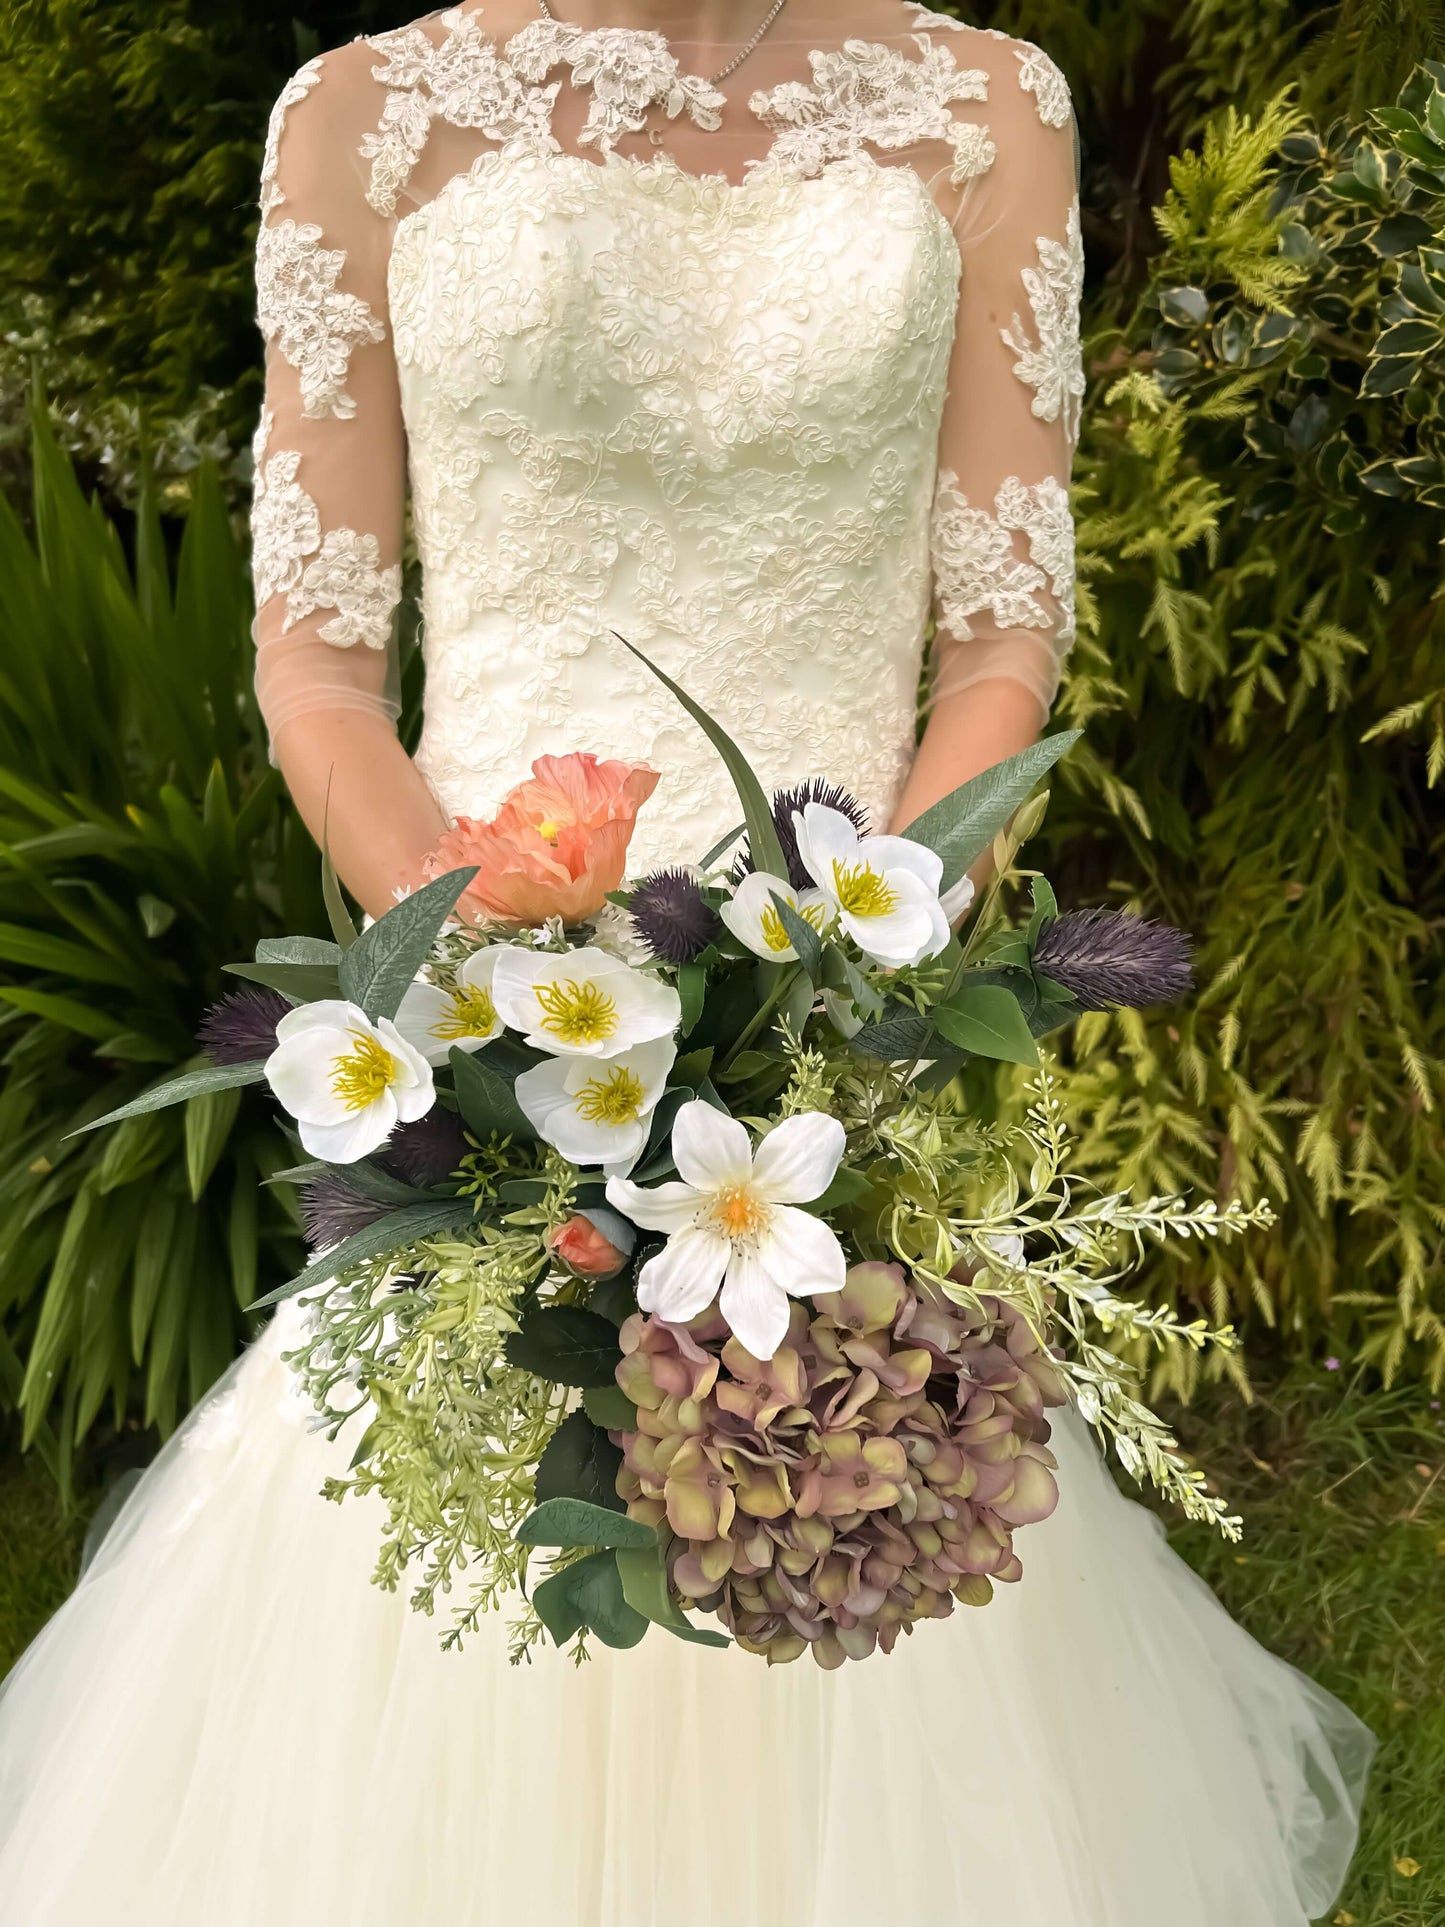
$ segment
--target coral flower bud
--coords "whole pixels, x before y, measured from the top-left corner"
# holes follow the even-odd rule
[[[586,1216],[576,1214],[546,1236],[547,1247],[552,1256],[579,1277],[600,1279],[614,1276],[626,1262],[626,1257]]]

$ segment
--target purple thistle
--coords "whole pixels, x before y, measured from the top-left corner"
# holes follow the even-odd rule
[[[1045,929],[1034,951],[1034,969],[1070,990],[1084,1009],[1141,1008],[1178,1001],[1193,982],[1190,938],[1177,928],[1125,913],[1095,909],[1063,914]]]
[[[351,1189],[340,1177],[327,1176],[311,1180],[300,1189],[299,1206],[307,1241],[313,1251],[326,1250],[384,1218],[394,1207],[366,1197]]]
[[[721,921],[706,900],[696,879],[681,869],[661,869],[648,876],[634,891],[629,909],[636,931],[658,960],[679,965],[695,960],[722,932]]]
[[[773,819],[785,860],[788,880],[796,890],[810,888],[815,881],[801,862],[793,819],[810,801],[838,811],[849,819],[861,836],[868,833],[867,813],[842,786],[820,779],[810,779],[804,784],[775,792],[772,804]],[[737,872],[742,876],[754,868],[749,848],[745,843],[738,859]]]
[[[203,1052],[218,1066],[253,1062],[267,1057],[276,1049],[276,1027],[292,1007],[278,992],[257,988],[230,994],[209,1007],[202,1020],[198,1035]]]
[[[406,1182],[424,1188],[443,1183],[457,1172],[470,1148],[460,1118],[439,1104],[422,1117],[399,1125],[392,1133],[381,1155],[387,1167]]]

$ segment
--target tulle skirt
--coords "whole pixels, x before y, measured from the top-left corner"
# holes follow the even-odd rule
[[[1026,1575],[988,1607],[922,1626],[893,1653],[825,1674],[805,1660],[772,1670],[742,1652],[697,1649],[655,1631],[633,1652],[598,1651],[583,1667],[549,1648],[514,1669],[502,1621],[489,1621],[460,1655],[440,1652],[438,1626],[369,1584],[380,1515],[369,1503],[324,1504],[319,1483],[347,1454],[310,1429],[280,1354],[295,1335],[288,1307],[174,1440],[131,1498],[78,1589],[0,1693],[0,1917],[12,1927],[678,1927],[1046,1927],[1298,1927],[1331,1904],[1350,1860],[1372,1741],[1350,1712],[1242,1632],[1167,1546],[1152,1516],[1118,1495],[1077,1422],[1057,1426],[1062,1501],[1054,1518],[1019,1534]]]

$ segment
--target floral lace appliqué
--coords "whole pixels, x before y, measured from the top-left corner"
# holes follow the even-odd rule
[[[337,615],[316,631],[322,639],[337,646],[363,645],[383,649],[390,639],[394,615],[401,598],[402,576],[400,565],[382,569],[377,538],[347,529],[323,533],[318,505],[298,479],[301,456],[297,451],[268,451],[273,415],[264,409],[254,442],[255,479],[251,522],[256,606],[260,610],[273,596],[285,594],[287,609],[283,632],[320,608],[334,609]]]
[[[1080,337],[1080,317],[1084,264],[1079,209],[1076,200],[1069,211],[1065,242],[1038,237],[1038,266],[1024,268],[1022,277],[1032,313],[1036,340],[1017,311],[1001,337],[1015,355],[1014,372],[1035,391],[1032,413],[1049,423],[1062,419],[1071,443],[1077,440],[1081,402],[1085,386]]]
[[[894,48],[858,40],[846,41],[839,52],[811,54],[812,83],[790,82],[752,96],[751,109],[776,136],[771,151],[757,168],[817,176],[831,163],[856,156],[869,146],[893,152],[931,141],[946,143],[954,155],[951,179],[957,184],[988,171],[996,154],[985,127],[955,118],[949,110],[954,102],[987,100],[989,79],[983,71],[960,69],[947,49],[915,35],[921,58],[915,61]]]
[[[498,145],[505,158],[559,148],[551,130],[551,114],[561,83],[546,87],[529,86],[481,30],[476,17],[454,9],[439,16],[447,37],[438,45],[417,25],[368,39],[367,45],[384,57],[372,75],[389,89],[379,130],[363,138],[361,155],[373,163],[366,199],[381,214],[391,215],[437,120],[476,130]]]
[[[316,56],[297,71],[289,81],[273,107],[268,127],[261,174],[260,205],[263,220],[285,201],[279,185],[279,148],[287,116],[291,108],[300,102],[321,81],[322,57]]]
[[[1015,43],[1014,49],[1020,65],[1019,81],[1022,88],[1035,97],[1040,119],[1047,126],[1060,129],[1068,124],[1072,115],[1072,102],[1068,83],[1062,71],[1043,50],[1029,43]]]
[[[622,136],[642,131],[653,107],[662,107],[673,120],[685,111],[700,128],[713,132],[720,126],[725,97],[706,79],[684,74],[661,33],[624,29],[587,30],[544,18],[525,27],[507,44],[506,59],[520,79],[537,84],[561,63],[569,67],[574,86],[591,88],[587,117],[579,142],[608,152]]]
[[[288,219],[273,226],[263,225],[258,236],[256,272],[259,324],[263,335],[298,373],[304,414],[312,419],[333,416],[348,420],[355,415],[355,400],[344,390],[350,359],[356,346],[384,341],[387,332],[364,299],[338,290],[337,283],[347,258],[345,250],[321,247],[322,228]]]
[[[939,623],[960,642],[974,639],[973,618],[988,613],[999,630],[1050,630],[1061,655],[1073,641],[1074,537],[1067,490],[1053,477],[1028,487],[1018,477],[1007,477],[996,494],[993,512],[973,506],[957,487],[957,475],[945,470],[940,476],[933,517],[933,568]],[[1014,534],[1022,534],[1029,544],[1028,560],[1019,554]],[[1047,588],[1051,603],[1039,596]]]

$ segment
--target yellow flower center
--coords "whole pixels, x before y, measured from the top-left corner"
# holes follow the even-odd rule
[[[793,947],[776,905],[770,902],[762,911],[760,922],[761,931],[765,942],[772,951],[781,952]],[[822,907],[818,902],[805,906],[790,905],[814,930],[820,930],[822,925]]]
[[[899,895],[888,883],[885,877],[863,862],[847,865],[834,860],[834,885],[841,907],[846,913],[860,917],[882,917],[890,914],[898,907]]]
[[[547,820],[537,824],[536,828],[539,836],[549,844],[553,845],[557,843],[563,826],[556,820]]]
[[[350,1111],[362,1111],[377,1101],[390,1086],[396,1071],[396,1059],[378,1039],[367,1034],[355,1037],[353,1050],[334,1059],[332,1073],[332,1090]]]
[[[594,1079],[583,1085],[577,1094],[576,1105],[579,1116],[586,1121],[618,1126],[634,1122],[639,1116],[645,1095],[643,1083],[632,1071],[619,1066],[612,1069],[606,1077]]]
[[[435,1026],[437,1035],[443,1039],[488,1038],[497,1026],[497,1013],[491,996],[484,987],[458,984],[451,994],[453,1010]]]
[[[770,1214],[766,1204],[748,1184],[726,1187],[715,1195],[710,1214],[718,1228],[730,1239],[736,1240],[756,1235],[765,1227]]]
[[[541,1027],[566,1046],[584,1046],[605,1041],[614,1035],[619,1027],[616,1002],[594,983],[564,980],[536,985],[535,994],[542,1013]]]

